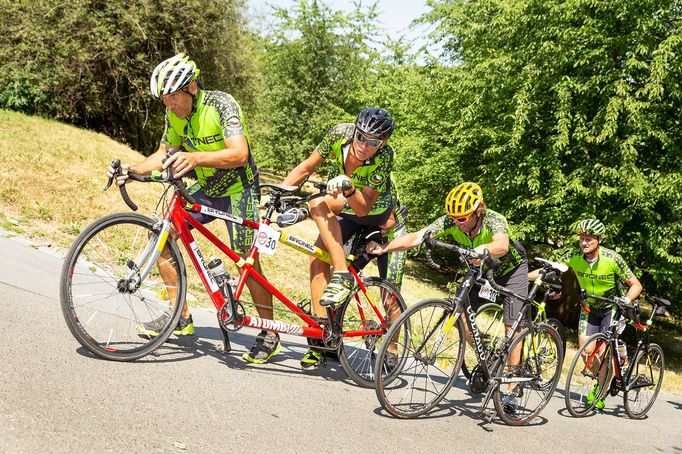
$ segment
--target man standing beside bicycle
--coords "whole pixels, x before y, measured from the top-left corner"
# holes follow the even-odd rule
[[[394,130],[394,121],[384,108],[365,108],[359,114],[354,124],[348,123],[334,126],[307,158],[294,168],[282,182],[286,185],[300,185],[328,158],[335,161],[328,176],[327,195],[310,201],[310,213],[320,232],[316,242],[317,246],[326,249],[331,257],[333,274],[328,264],[318,259],[312,259],[310,264],[311,298],[313,315],[326,318],[326,307],[343,303],[354,287],[354,281],[347,268],[343,244],[356,232],[367,226],[384,226],[392,215],[393,201],[390,178],[394,159],[394,150],[386,143]],[[322,353],[311,347],[300,362],[304,370],[318,367],[322,361]]]
[[[452,189],[446,198],[445,207],[447,214],[439,218],[429,226],[383,245],[372,242],[367,246],[367,251],[376,255],[418,247],[424,240],[426,236],[442,237],[451,236],[460,246],[472,249],[479,254],[487,249],[492,257],[499,259],[501,263],[497,268],[494,275],[496,282],[522,296],[528,296],[528,287],[526,277],[529,270],[525,250],[521,244],[513,238],[505,218],[497,212],[486,208],[481,187],[477,183],[465,182]],[[522,301],[506,297],[504,308],[504,319],[506,331],[510,330],[523,305]],[[469,294],[471,306],[474,311],[480,306],[479,295],[486,298],[490,290],[477,285]],[[504,410],[511,413],[516,410],[516,397],[512,389],[503,399]],[[520,345],[509,355],[509,365],[519,365],[521,350]]]
[[[576,230],[579,240],[579,248],[565,254],[560,261],[566,264],[575,271],[580,287],[589,293],[598,296],[616,295],[620,290],[617,284],[623,281],[628,287],[628,291],[622,298],[623,302],[628,304],[636,299],[642,291],[642,286],[640,282],[617,252],[601,246],[606,230],[604,224],[596,219],[585,219],[577,223]],[[579,319],[578,334],[579,346],[582,346],[589,337],[597,333],[607,331],[615,314],[617,306],[602,302],[588,300],[583,305]],[[539,272],[535,270],[527,276],[531,281],[537,278]],[[595,398],[599,390],[595,388],[588,397],[588,401]],[[606,406],[602,398],[595,406],[601,410]],[[585,350],[587,356],[593,352]]]
[[[188,191],[198,203],[258,222],[259,188],[258,170],[251,151],[248,131],[244,122],[240,106],[232,96],[224,92],[200,90],[196,79],[201,74],[195,63],[182,53],[162,62],[154,69],[150,82],[150,89],[153,96],[161,99],[166,108],[164,133],[157,151],[138,164],[122,166],[123,174],[118,176],[116,181],[119,186],[128,182],[128,172],[144,175],[170,167],[175,177],[181,177],[192,172],[198,181]],[[281,347],[277,333],[262,331],[251,350],[242,357],[249,362],[264,363],[278,352]],[[233,249],[245,257],[253,241],[253,230],[225,221]],[[253,279],[248,279],[247,284],[260,317],[273,319],[272,296]],[[190,335],[194,333],[193,319],[185,301],[178,327],[173,332],[177,335]],[[141,332],[154,337],[165,324],[165,319],[142,324]],[[216,218],[191,211],[190,215],[202,223],[208,223]],[[163,282],[176,282],[177,276],[168,275],[170,271],[160,266]],[[257,256],[252,267],[262,273]],[[112,177],[114,173],[110,167],[106,175]],[[169,150],[175,153],[168,157]]]

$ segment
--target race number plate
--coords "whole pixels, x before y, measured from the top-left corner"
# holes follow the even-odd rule
[[[267,225],[261,224],[258,231],[255,244],[261,253],[264,253],[270,255],[274,255],[277,244],[281,234],[281,232],[273,229]]]
[[[479,297],[486,299],[492,302],[495,302],[499,293],[498,291],[492,288],[492,287],[487,280],[485,284],[486,285],[481,286],[479,293]]]

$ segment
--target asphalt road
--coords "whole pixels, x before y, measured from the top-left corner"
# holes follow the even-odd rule
[[[253,366],[241,361],[241,354],[252,345],[254,332],[245,330],[232,337],[234,351],[226,356],[215,350],[220,338],[214,313],[197,309],[193,310],[197,333],[192,339],[173,339],[154,354],[132,363],[119,363],[92,358],[71,335],[62,318],[58,295],[60,256],[0,232],[0,299],[3,309],[0,352],[0,452],[213,452],[274,450],[284,452],[506,452],[595,452],[602,450],[625,452],[682,452],[682,395],[661,394],[645,421],[628,420],[619,397],[609,399],[604,414],[581,419],[571,418],[563,407],[562,389],[530,427],[509,427],[499,423],[483,423],[476,413],[481,400],[468,394],[461,379],[438,409],[423,419],[404,421],[387,416],[381,409],[373,390],[360,389],[347,379],[337,362],[311,373],[303,373],[297,364],[307,346],[299,338],[285,337],[283,349],[272,364]]]

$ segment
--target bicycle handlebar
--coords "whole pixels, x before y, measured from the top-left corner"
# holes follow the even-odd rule
[[[170,183],[180,193],[184,200],[191,204],[196,203],[195,199],[190,195],[187,189],[187,184],[180,178],[173,177],[170,167],[161,172],[155,171],[150,175],[142,175],[131,173],[127,174],[129,180],[141,182],[145,183],[149,182]],[[111,166],[115,173],[109,179],[103,190],[107,190],[111,185],[116,177],[122,175],[120,159],[117,158],[112,161]],[[126,185],[124,184],[119,186],[121,196],[130,209],[134,211],[138,211],[138,206],[134,203],[127,192]],[[167,154],[167,157],[171,156],[176,150],[170,149]],[[167,158],[163,158],[162,162],[165,162]]]

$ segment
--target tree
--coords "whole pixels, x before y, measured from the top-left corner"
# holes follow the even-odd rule
[[[61,2],[54,0],[39,0],[32,2],[0,0],[0,74],[4,83],[0,87],[0,107],[46,116],[103,132],[149,154],[156,149],[163,125],[163,108],[149,93],[149,76],[157,63],[181,51],[188,52],[202,70],[205,86],[232,92],[248,106],[249,85],[255,67],[253,41],[244,24],[242,0],[189,0],[180,7],[176,3],[147,0],[132,2],[108,2],[97,0],[75,2]]]
[[[323,2],[315,0],[299,0],[292,9],[274,8],[275,23],[264,38],[262,64],[265,90],[259,109],[256,153],[261,166],[284,172],[290,170],[312,151],[329,128],[338,123],[353,121],[363,104],[361,95],[378,53],[368,45],[376,14],[373,6],[365,10],[358,4],[353,12],[348,14],[333,10]]]
[[[430,151],[429,162],[455,164],[462,178],[481,182],[489,205],[507,214],[527,246],[551,241],[566,245],[574,241],[573,223],[582,218],[596,216],[608,226],[608,245],[621,252],[637,274],[641,275],[648,291],[678,299],[682,294],[676,281],[682,270],[682,173],[680,117],[681,101],[682,39],[679,28],[680,1],[520,0],[432,0],[433,9],[425,19],[437,26],[436,37],[442,41],[446,56],[457,71],[447,82],[450,98],[430,116],[435,123],[447,115],[451,119],[439,136],[446,145]],[[451,187],[445,172],[433,172],[444,188]]]

